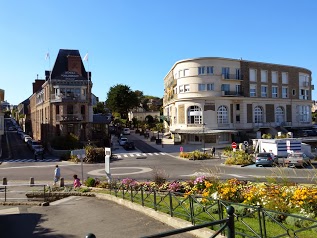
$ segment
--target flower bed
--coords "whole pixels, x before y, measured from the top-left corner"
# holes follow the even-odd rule
[[[240,203],[253,206],[260,206],[264,208],[280,212],[300,214],[311,217],[317,217],[317,185],[286,185],[270,183],[258,183],[245,181],[241,181],[237,179],[232,179],[222,182],[217,179],[212,177],[200,176],[195,179],[186,181],[175,181],[158,184],[154,182],[138,182],[135,180],[128,178],[124,179],[115,186],[121,186],[126,189],[142,187],[145,190],[170,191],[172,192],[183,193],[184,197],[191,195],[202,195],[202,203],[208,203],[210,198],[222,200],[230,202]],[[97,187],[109,188],[110,185],[106,182],[100,182]]]

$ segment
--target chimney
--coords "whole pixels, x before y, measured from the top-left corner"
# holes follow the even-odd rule
[[[40,90],[42,85],[45,83],[45,80],[42,80],[36,79],[34,83],[33,84],[33,93],[34,93]]]

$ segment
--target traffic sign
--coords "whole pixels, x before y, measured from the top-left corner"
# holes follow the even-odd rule
[[[232,148],[235,149],[236,149],[237,145],[236,142],[232,142]]]

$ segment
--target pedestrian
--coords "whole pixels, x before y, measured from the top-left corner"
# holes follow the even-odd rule
[[[212,147],[212,157],[215,157],[215,147]]]
[[[73,176],[74,180],[73,184],[74,188],[79,188],[81,185],[80,180],[75,173]]]
[[[54,177],[54,187],[59,180],[61,175],[61,173],[60,169],[58,165],[55,166]]]

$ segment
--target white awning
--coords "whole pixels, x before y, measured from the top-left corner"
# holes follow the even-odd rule
[[[176,130],[170,132],[174,133],[181,134],[212,134],[229,133],[238,133],[238,131],[236,130],[225,130],[217,129],[213,130],[209,129],[204,130],[200,129],[202,130],[189,130],[175,129]]]

